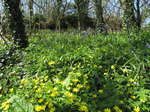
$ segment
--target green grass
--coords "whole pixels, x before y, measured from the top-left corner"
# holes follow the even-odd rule
[[[45,112],[66,112],[79,112],[77,111],[86,112],[134,112],[146,112],[150,111],[150,79],[150,48],[146,45],[150,44],[150,32],[142,32],[138,34],[134,34],[128,35],[122,32],[105,36],[101,35],[91,35],[89,36],[79,35],[75,32],[71,33],[66,32],[62,34],[51,32],[47,30],[43,31],[39,31],[31,36],[29,39],[30,44],[29,47],[21,51],[17,50],[12,56],[6,55],[10,48],[1,46],[0,53],[1,51],[0,59],[6,62],[5,65],[1,60],[0,90],[1,88],[0,99],[1,106],[0,111],[17,112],[34,112],[38,111]]]

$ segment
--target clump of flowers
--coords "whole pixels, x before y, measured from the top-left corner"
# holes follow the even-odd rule
[[[9,109],[10,105],[10,101],[8,100],[4,102],[3,102],[1,106],[1,108],[5,111]]]

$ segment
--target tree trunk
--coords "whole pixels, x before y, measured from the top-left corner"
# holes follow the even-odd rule
[[[136,12],[137,14],[136,20],[137,18],[136,23],[136,24],[138,28],[139,31],[141,27],[141,18],[140,5],[140,0],[137,0],[136,4],[137,10]]]
[[[103,33],[104,31],[104,27],[103,29],[104,25],[103,12],[102,4],[102,0],[94,0],[95,4],[96,20],[97,20],[96,23],[96,29],[97,33]]]
[[[5,11],[6,10],[8,14],[9,29],[11,30],[12,34],[13,41],[15,45],[19,46],[20,48],[24,48],[28,46],[28,41],[25,31],[25,27],[23,23],[23,18],[22,13],[19,6],[20,4],[20,0],[4,0]]]
[[[57,21],[56,26],[56,31],[57,29],[60,33],[61,27],[61,10],[62,4],[62,0],[57,0],[57,5],[56,3],[57,11],[57,18],[56,23]]]
[[[134,29],[135,27],[136,29],[136,24],[134,12],[134,0],[125,0],[123,3],[123,11],[124,9],[123,22],[124,22],[123,26],[125,30],[126,31],[130,31]]]
[[[84,21],[87,21],[88,13],[89,0],[75,0],[75,6],[77,10],[78,24],[78,30],[81,31],[81,27],[86,27],[84,26],[86,22]]]
[[[32,23],[33,19],[33,5],[34,1],[33,0],[29,0],[29,9],[30,21],[30,30],[31,30],[33,26],[33,21]]]

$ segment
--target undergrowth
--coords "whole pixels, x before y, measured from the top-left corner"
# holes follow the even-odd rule
[[[0,78],[0,102],[1,104],[0,111],[5,112],[44,112],[67,112],[79,112],[77,111],[86,112],[146,112],[150,111],[150,72],[150,50],[149,46],[150,42],[150,32],[142,32],[138,34],[134,34],[128,35],[122,32],[109,35],[80,35],[75,32],[70,33],[66,32],[62,34],[50,32],[46,30],[37,32],[29,39],[30,44],[29,47],[23,50],[17,50],[9,55],[10,47],[1,46],[0,53],[0,65],[1,69]]]

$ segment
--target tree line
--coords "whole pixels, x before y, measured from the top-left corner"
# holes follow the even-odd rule
[[[3,0],[3,4],[4,8],[3,12],[5,15],[7,19],[8,27],[11,31],[14,43],[14,44],[18,45],[22,48],[28,47],[28,43],[27,38],[25,32],[25,28],[28,28],[30,30],[38,28],[39,29],[57,29],[55,30],[60,31],[63,29],[75,28],[79,30],[77,31],[83,31],[81,30],[86,29],[89,27],[93,28],[97,33],[103,33],[105,29],[104,30],[104,26],[113,31],[114,30],[120,30],[124,29],[126,31],[131,31],[134,29],[140,30],[142,26],[150,14],[150,1],[148,0]]]

